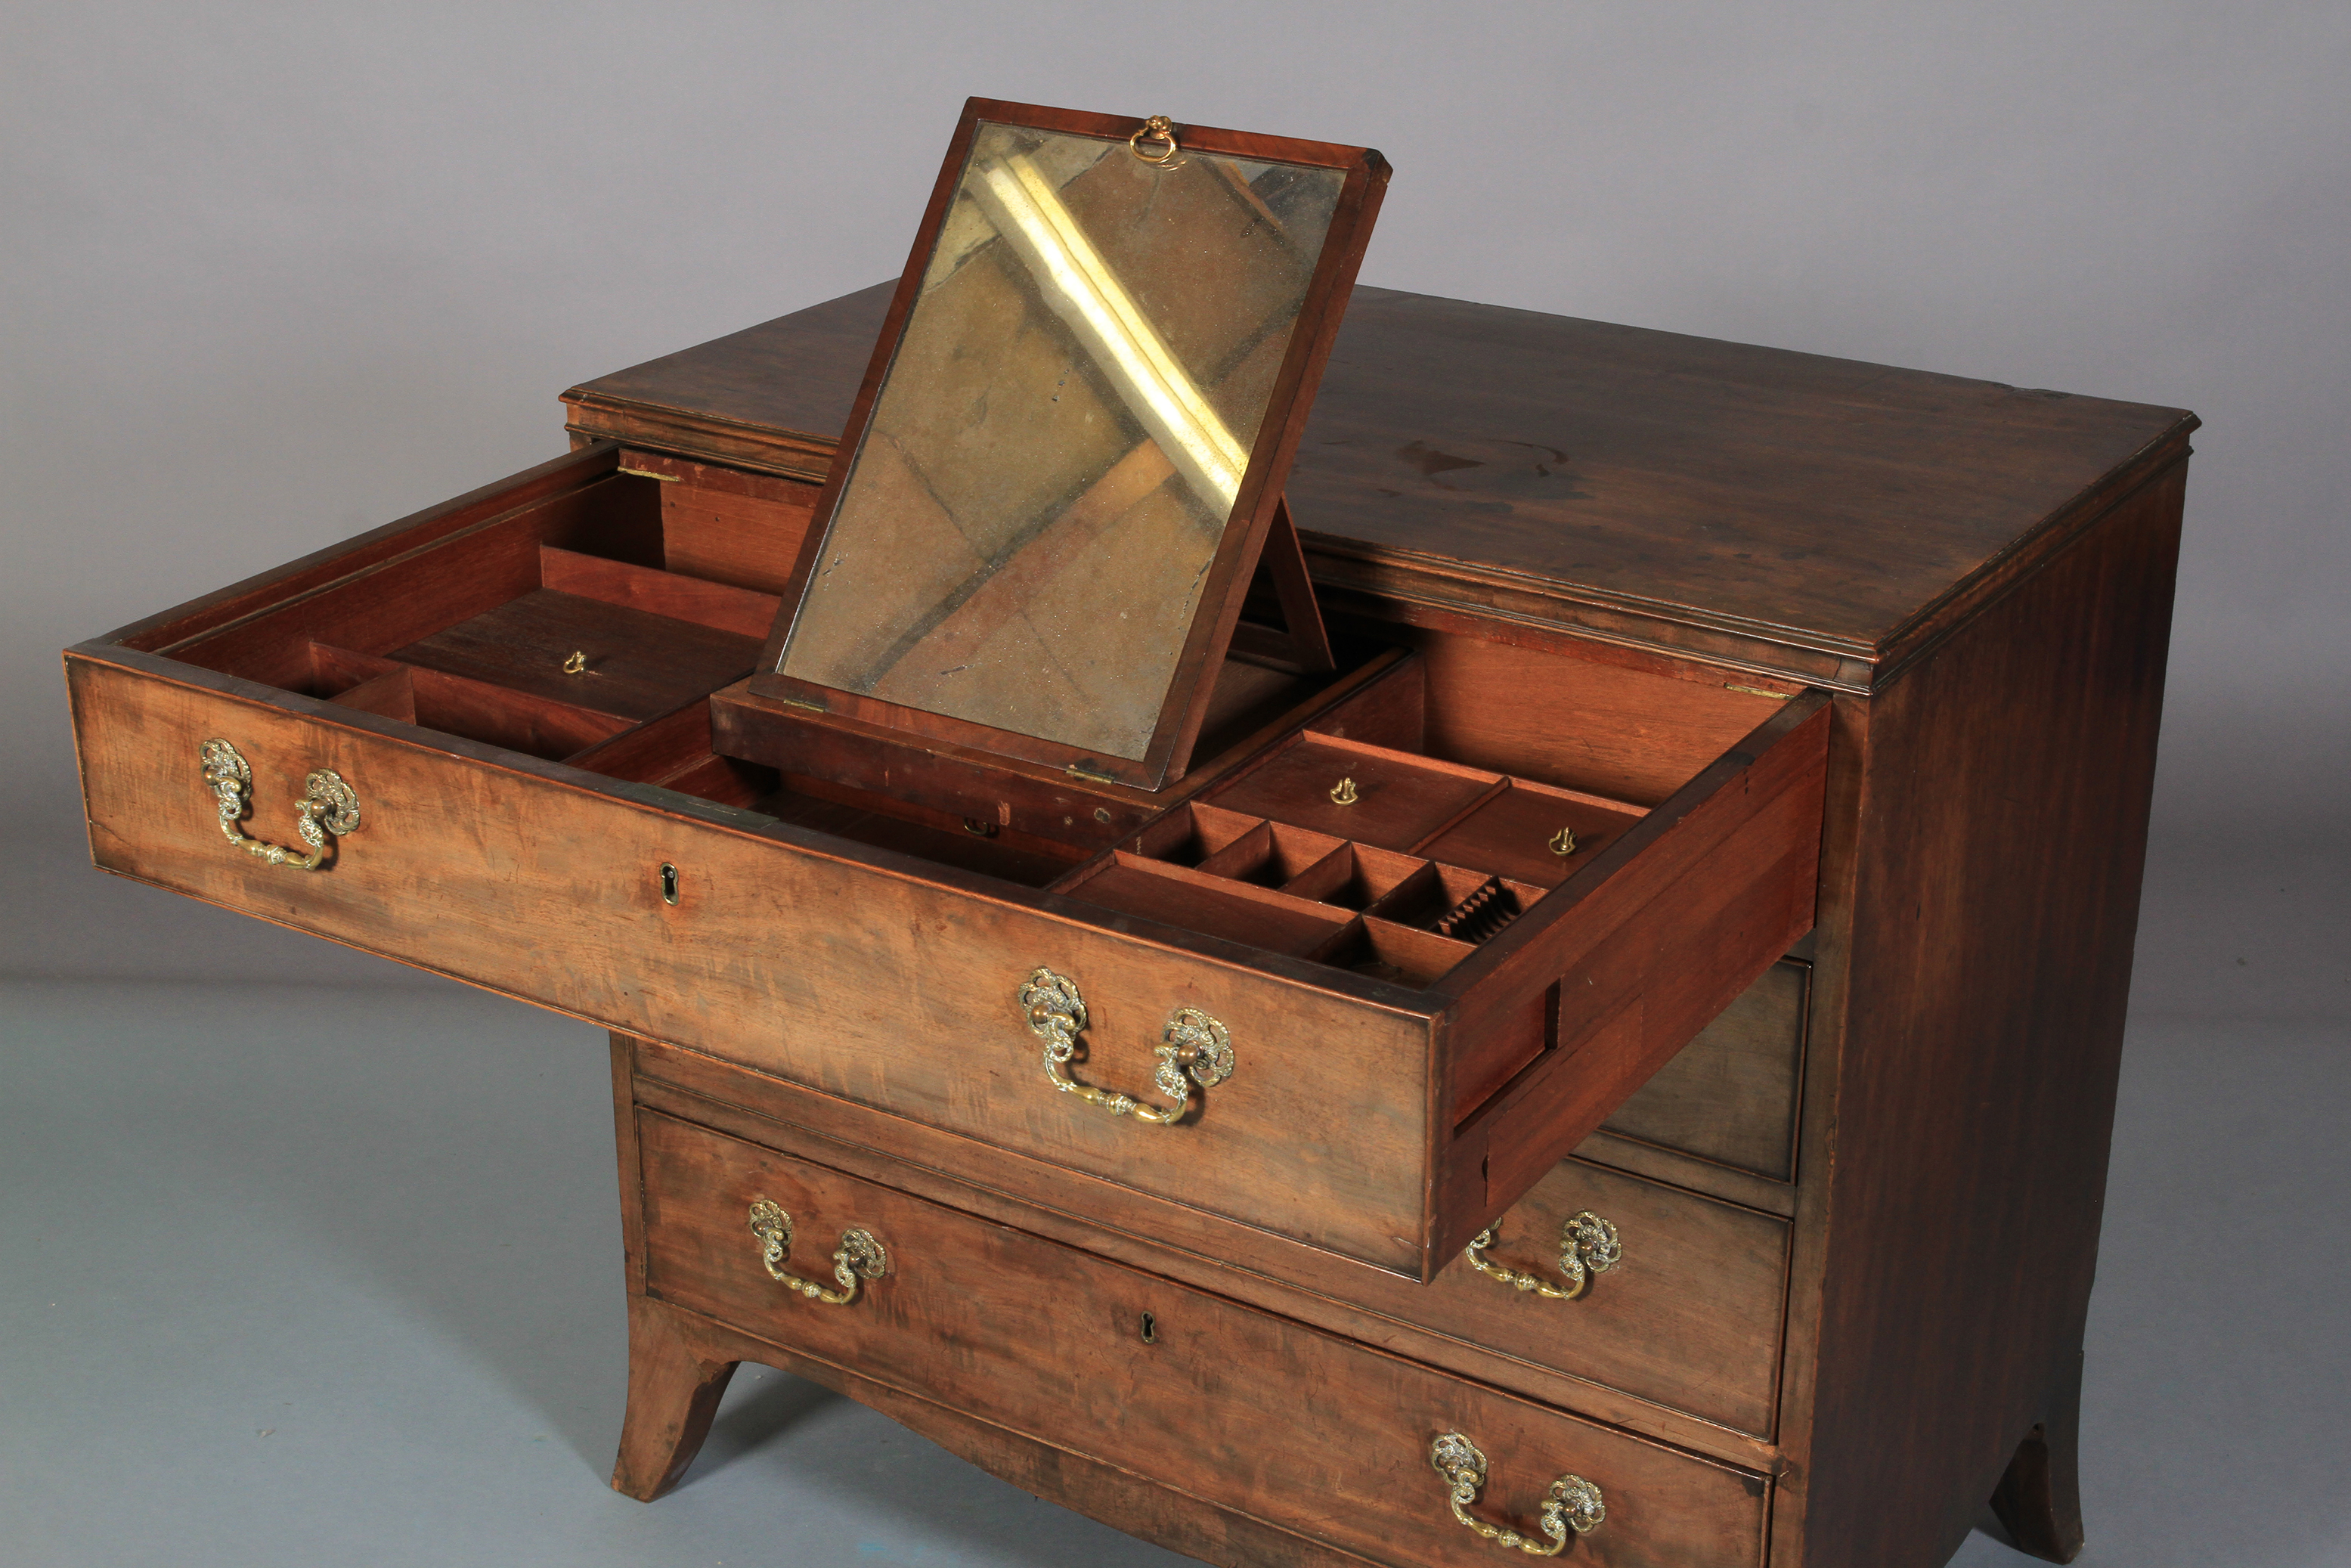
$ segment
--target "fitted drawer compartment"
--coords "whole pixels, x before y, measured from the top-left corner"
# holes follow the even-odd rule
[[[1440,1435],[1460,1432],[1491,1465],[1471,1515],[1540,1539],[1537,1517],[1552,1481],[1573,1474],[1598,1486],[1606,1519],[1568,1548],[1573,1561],[1697,1568],[1760,1563],[1764,1516],[1764,1479],[1648,1443],[1118,1264],[648,1111],[638,1112],[649,1292],[809,1357],[1136,1472],[1384,1563],[1490,1563],[1495,1548],[1454,1519],[1429,1450]],[[886,1272],[859,1281],[855,1300],[837,1306],[772,1278],[754,1216],[775,1236],[775,1218],[788,1215],[793,1237],[779,1269],[838,1295],[832,1255],[848,1231],[865,1231],[886,1258]]]
[[[1717,1014],[1811,923],[1828,727],[1823,698],[1717,697],[1720,753],[1683,747],[1684,785],[1651,805],[1628,808],[1553,885],[1495,877],[1518,905],[1508,920],[1455,918],[1495,867],[1449,863],[1219,806],[1267,793],[1250,762],[1320,750],[1457,781],[1464,815],[1428,811],[1414,831],[1468,858],[1496,840],[1480,810],[1568,785],[1407,756],[1438,727],[1414,654],[1360,653],[1351,673],[1294,693],[1259,669],[1236,684],[1239,735],[1169,792],[1087,782],[1035,764],[1006,765],[1005,810],[881,796],[872,773],[808,779],[714,750],[714,694],[772,598],[708,575],[709,533],[674,539],[658,481],[619,472],[611,448],[590,450],[70,652],[68,662],[94,856],[102,866],[781,1077],[1418,1280],[1432,1277]],[[199,752],[227,741],[251,772],[233,822],[240,837],[301,850],[296,809],[316,772],[338,776],[359,815],[305,873],[226,841]],[[1136,858],[1279,915],[1247,926],[1157,899],[1114,907],[1043,886],[1100,856]],[[1156,823],[1186,811],[1267,825],[1168,861]],[[977,765],[944,747],[931,789]],[[787,497],[768,512],[779,533],[807,516]],[[1562,655],[1552,678],[1571,701],[1576,662]]]

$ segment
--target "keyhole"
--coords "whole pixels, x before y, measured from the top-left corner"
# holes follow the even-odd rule
[[[1147,1344],[1155,1343],[1155,1319],[1153,1313],[1144,1311],[1140,1316],[1140,1335],[1142,1342]]]
[[[679,873],[674,864],[664,863],[659,870],[659,874],[662,895],[665,904],[675,907],[679,902]]]

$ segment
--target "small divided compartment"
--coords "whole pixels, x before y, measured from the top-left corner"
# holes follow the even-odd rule
[[[1354,718],[1356,703],[1405,704],[1424,694],[1421,682],[1403,680],[1331,710],[1257,762],[1056,883],[1053,889],[1095,904],[1207,930],[1396,984],[1423,988],[1442,977],[1647,814],[1642,807],[1327,733]],[[1407,712],[1388,727],[1419,728]]]
[[[750,673],[779,600],[745,581],[763,579],[757,556],[795,547],[806,486],[734,476],[726,494],[765,513],[764,550],[737,550],[732,582],[704,575],[714,550],[669,494],[691,475],[709,483],[716,472],[672,462],[662,470],[621,468],[608,455],[604,472],[580,484],[524,486],[485,502],[444,508],[437,526],[409,529],[355,570],[243,614],[205,617],[162,647],[174,660],[435,732],[738,807],[769,796],[777,786],[768,772],[713,754],[706,698]]]

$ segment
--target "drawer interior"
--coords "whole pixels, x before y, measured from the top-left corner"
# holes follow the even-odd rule
[[[1777,710],[1788,696],[1692,670],[1661,674],[1596,648],[1591,655],[1362,622],[1333,626],[1345,675],[1325,686],[1299,679],[1271,661],[1228,663],[1205,762],[1157,796],[1113,786],[1071,807],[1069,780],[1034,765],[1013,763],[728,690],[713,698],[716,750],[772,769],[779,784],[755,806],[786,821],[1010,877],[1107,912],[1179,927],[1393,985],[1428,989],[1562,886]]]
[[[1508,926],[1647,813],[1639,806],[1330,733],[1347,723],[1360,703],[1337,706],[1266,755],[1055,883],[1052,889],[1101,906],[1225,933],[1270,931],[1276,940],[1244,939],[1395,984],[1426,987]],[[1426,688],[1409,681],[1359,700],[1409,700]]]
[[[248,613],[129,640],[191,664],[630,782],[670,789],[810,829],[1032,886],[1045,886],[1176,798],[1123,789],[1038,789],[1020,767],[849,723],[808,720],[777,757],[729,755],[714,735],[712,697],[750,675],[775,617],[815,491],[807,485],[632,452],[472,524],[409,541],[389,534],[376,558],[341,576],[259,601]],[[1213,777],[1281,718],[1345,683],[1236,653],[1218,679],[1195,776]],[[1018,824],[1005,801],[1024,804]]]
[[[808,516],[814,486],[643,455],[627,465],[447,533],[180,638],[168,628],[131,643],[220,673],[633,783],[650,784],[1030,886],[1043,886],[1099,847],[1103,822],[1073,810],[1071,833],[1006,832],[965,812],[876,787],[868,747],[832,745],[786,771],[713,748],[709,697],[752,674]],[[1228,746],[1329,684],[1237,657],[1220,684],[1207,748]],[[967,788],[961,795],[1001,795],[1001,788]],[[1117,826],[1144,815],[1127,808]]]
[[[629,451],[467,526],[409,542],[393,534],[365,565],[152,647],[186,663],[633,783],[666,788],[791,823],[1395,984],[1426,988],[1532,910],[1774,708],[1776,694],[1668,677],[1596,658],[1394,627],[1341,626],[1343,674],[1317,676],[1241,653],[1228,659],[1192,774],[1155,795],[747,697],[739,684],[753,672],[810,514],[813,486]]]
[[[592,768],[610,758],[640,781],[663,782],[677,772],[694,794],[743,805],[767,785],[755,770],[700,768],[692,749],[691,711],[752,667],[778,602],[773,595],[669,568],[657,483],[610,471],[585,483],[527,499],[474,525],[429,539],[157,649],[182,662],[536,757]]]

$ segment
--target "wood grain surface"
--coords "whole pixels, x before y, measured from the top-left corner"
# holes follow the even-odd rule
[[[1458,998],[1447,1023],[1465,1036],[1451,1060],[1464,1079],[1531,999],[1549,993],[1552,1021],[1545,1052],[1488,1099],[1449,1095],[1443,1118],[1454,1129],[1433,1162],[1438,1180],[1428,1252],[1447,1257],[1587,1135],[1813,925],[1829,720],[1823,699],[1793,701],[1740,745],[1437,984],[1435,993]]]
[[[631,1397],[612,1485],[640,1499],[661,1495],[643,1480],[690,1461],[702,1436],[680,1414],[691,1410],[706,1367],[722,1378],[745,1361],[782,1368],[858,1400],[949,1451],[1036,1496],[1087,1514],[1122,1531],[1221,1568],[1362,1568],[1367,1560],[1108,1462],[1083,1456],[748,1333],[654,1297],[631,1296]],[[640,1340],[648,1374],[638,1375]]]
[[[1688,652],[1849,689],[1867,689],[2028,570],[2107,501],[2181,453],[2195,418],[2180,412],[1359,286],[1354,291],[1288,482],[1290,505],[1318,583],[1390,619],[1422,602],[1503,622],[1574,625],[1604,637]],[[565,394],[572,430],[821,478],[883,320],[885,284],[579,386]]]
[[[1810,966],[1794,960],[1774,964],[1608,1118],[1603,1133],[1783,1184],[1795,1180],[1797,1107],[1802,1074]],[[1617,1142],[1585,1150],[1593,1158],[1628,1157]],[[1693,1178],[1677,1166],[1683,1186]]]
[[[954,871],[752,817],[738,830],[594,789],[587,774],[547,776],[367,730],[367,714],[337,720],[81,657],[73,676],[96,855],[100,865],[636,1032],[694,1044],[845,1095],[1228,1212],[1418,1275],[1432,1011],[1406,992],[1301,962],[1310,981],[1268,974],[1231,944],[1236,964],[1009,900],[1019,889]],[[1040,965],[1074,977],[1093,1016],[1078,1075],[1134,1092],[1148,1088],[1163,1027],[1176,1008],[1197,1007],[1232,1029],[1241,1069],[1178,1127],[1144,1127],[1055,1092],[1014,999]],[[287,841],[303,776],[332,767],[360,793],[364,819],[324,873],[298,875],[256,862],[223,841],[193,759],[210,737],[228,737],[253,763],[256,833]],[[664,903],[657,870],[679,869],[679,903]]]
[[[625,1029],[699,1046],[820,1088],[1197,1204],[1422,1279],[1529,1187],[1762,967],[1808,920],[1809,862],[1820,822],[1801,725],[1729,758],[1425,994],[1166,924],[1168,909],[1119,915],[1019,890],[753,816],[736,827],[596,789],[590,775],[522,770],[509,755],[470,755],[381,719],[135,654],[90,649],[70,662],[93,841],[99,864]],[[1040,965],[1075,979],[1093,1016],[1078,1076],[1134,1093],[1149,1082],[1154,1045],[1176,1009],[1196,1007],[1232,1029],[1243,1068],[1176,1128],[1144,1128],[1053,1092],[1012,998]],[[285,839],[302,776],[331,766],[361,794],[366,818],[323,874],[298,877],[255,863],[221,841],[191,760],[212,736],[230,737],[255,766],[256,832]],[[1714,977],[1721,996],[1685,985],[1619,1040],[1593,1020],[1634,1016],[1643,976],[1657,966]],[[1459,1137],[1449,1131],[1463,1102],[1541,1050],[1553,1027],[1561,1046]],[[1554,1027],[1544,990],[1570,970],[1579,984]],[[665,863],[680,873],[679,902],[664,903],[656,873]]]
[[[649,1497],[683,1473],[732,1364],[767,1359],[846,1391],[1018,1482],[1180,1550],[1238,1564],[1499,1561],[1446,1515],[1426,1441],[1447,1425],[1471,1432],[1497,1464],[1481,1513],[1525,1524],[1551,1475],[1575,1468],[1609,1489],[1612,1519],[1570,1561],[1932,1568],[1990,1501],[2026,1551],[2060,1562],[2080,1546],[2079,1392],[2192,415],[1368,289],[1355,291],[1288,495],[1337,645],[1409,644],[1328,717],[1344,738],[1628,802],[1643,814],[1482,946],[1359,917],[1422,872],[1206,804],[1165,819],[1120,795],[1114,841],[1263,904],[1311,892],[1408,984],[1170,925],[1164,898],[1112,912],[1039,889],[1072,868],[1043,856],[1029,888],[956,869],[1009,851],[941,807],[905,806],[855,841],[795,824],[876,815],[716,749],[705,668],[659,676],[623,711],[575,700],[525,628],[456,671],[391,657],[543,592],[739,639],[781,586],[880,316],[871,290],[567,393],[574,434],[622,436],[69,651],[68,665],[95,859],[112,870],[603,1022],[613,1040],[633,1363],[616,1487]],[[1240,1070],[1176,1129],[1141,1129],[1054,1093],[1010,993],[1040,964],[1078,978],[1094,1015],[1080,1078],[1139,1090],[1168,1011],[1197,1006],[1231,1028]],[[206,737],[232,738],[255,766],[253,833],[286,841],[305,772],[332,766],[360,792],[364,823],[313,876],[263,865],[223,841],[193,755]],[[780,1297],[743,1224],[752,1186],[801,1212],[810,1266],[844,1223],[875,1228],[904,1265],[851,1310]],[[1626,1259],[1574,1303],[1523,1296],[1460,1265],[1460,1245],[1499,1214],[1502,1262],[1548,1272],[1562,1218],[1586,1207],[1617,1221]]]
[[[2041,1512],[2030,1524],[2043,1553],[2062,1560],[2081,1543],[2071,1446],[2122,1040],[2161,703],[2185,465],[2172,468],[2106,515],[2085,539],[1873,706],[1865,781],[1874,827],[1856,857],[1852,965],[1822,1312],[1802,1331],[1821,1343],[1810,1500],[1813,1562],[1942,1562],[2037,1427],[2062,1447],[2039,1457]]]
[[[1384,1563],[1487,1563],[1495,1549],[1452,1519],[1426,1449],[1440,1432],[1462,1430],[1487,1452],[1494,1469],[1478,1511],[1528,1531],[1550,1480],[1570,1471],[1597,1481],[1609,1499],[1609,1521],[1573,1548],[1583,1562],[1698,1568],[1759,1562],[1768,1483],[1755,1477],[1606,1430],[1253,1310],[842,1174],[646,1112],[639,1116],[648,1243],[647,1291],[867,1377],[1142,1473],[1177,1479],[1193,1493]],[[760,1198],[789,1212],[797,1233],[788,1268],[830,1275],[829,1253],[844,1228],[865,1228],[889,1250],[892,1270],[845,1308],[815,1302],[778,1286],[763,1269],[746,1216]]]
[[[617,474],[609,450],[517,480],[518,506],[486,505],[353,544],[350,572],[308,563],[223,617],[208,603],[143,630],[172,659],[93,643],[71,660],[92,831],[101,864],[636,1031],[697,1046],[836,1093],[1109,1176],[1422,1280],[1535,1182],[1802,930],[1819,814],[1806,706],[1656,680],[1729,715],[1773,716],[1665,803],[1590,853],[1554,891],[1507,884],[1521,915],[1478,948],[1425,929],[1494,869],[1426,866],[1353,909],[1150,860],[1109,861],[1039,895],[1102,832],[1134,830],[1115,785],[1076,834],[1015,833],[1009,806],[942,810],[898,799],[888,757],[872,779],[774,756],[749,767],[719,755],[727,729],[688,712],[738,671],[748,639],[727,630],[757,592],[667,573],[663,492],[709,480]],[[1241,686],[1231,789],[1297,792],[1276,777],[1301,749],[1312,751],[1311,803],[1373,827],[1389,794],[1422,800],[1399,842],[1429,837],[1507,785],[1503,776],[1328,733],[1278,750],[1281,723],[1429,733],[1393,716],[1387,688],[1430,704],[1464,678],[1431,683],[1392,651],[1295,701],[1295,681]],[[1130,1094],[1148,1086],[1165,1020],[1192,1007],[1230,1029],[1245,1069],[1165,1132],[1057,1094],[1012,1000],[1040,967],[1071,977],[1092,1014],[1075,1076]],[[277,838],[306,772],[329,765],[361,792],[364,825],[315,877],[274,876],[220,841],[187,759],[217,735],[253,758],[256,833]],[[1584,664],[1555,649],[1513,668],[1531,697],[1575,690]],[[1366,800],[1333,809],[1322,774],[1336,766],[1363,773]],[[1667,971],[1683,977],[1671,1006],[1645,1004],[1642,988]],[[1498,1090],[1500,1106],[1459,1137],[1450,1127]],[[1690,763],[1689,736],[1667,731],[1666,754]],[[703,811],[674,789],[756,814]],[[594,773],[527,763],[576,756]]]

